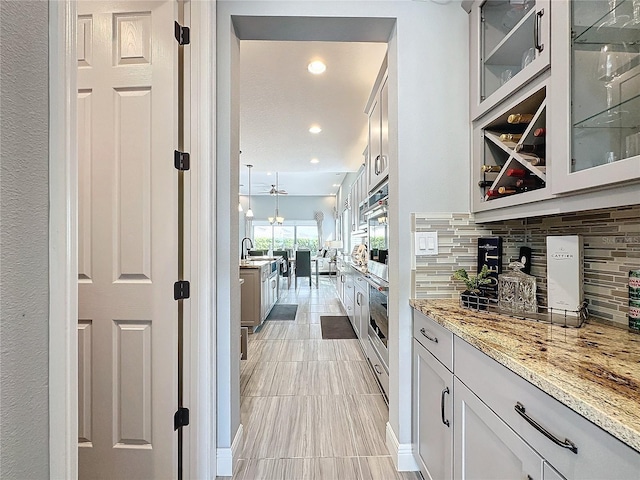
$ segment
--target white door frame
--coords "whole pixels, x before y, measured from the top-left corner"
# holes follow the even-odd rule
[[[77,97],[76,4],[74,0],[49,2],[49,195],[50,199],[49,242],[49,459],[51,478],[76,479],[78,474],[77,403],[77,182],[76,101]],[[185,342],[186,398],[191,415],[190,427],[186,427],[184,466],[189,478],[213,478],[216,472],[215,417],[215,286],[214,282],[215,258],[214,190],[215,178],[214,110],[215,74],[215,2],[196,2],[188,4],[191,13],[190,80],[190,125],[189,142],[191,146],[190,233],[190,263],[192,294],[185,319]]]

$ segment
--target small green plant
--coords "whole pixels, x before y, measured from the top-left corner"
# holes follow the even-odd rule
[[[491,278],[488,278],[490,271],[485,263],[478,275],[472,275],[470,276],[464,268],[459,269],[454,272],[453,276],[455,279],[463,281],[467,287],[467,291],[472,292],[477,294],[480,290],[479,286],[487,284],[491,282]]]

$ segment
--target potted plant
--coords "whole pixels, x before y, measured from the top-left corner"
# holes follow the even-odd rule
[[[461,293],[461,298],[463,306],[469,308],[482,309],[482,310],[486,309],[487,299],[480,296],[480,286],[491,283],[491,278],[489,278],[490,271],[486,265],[483,265],[481,271],[476,275],[469,275],[467,271],[463,268],[456,270],[453,275],[455,279],[463,281],[466,287],[465,291]]]

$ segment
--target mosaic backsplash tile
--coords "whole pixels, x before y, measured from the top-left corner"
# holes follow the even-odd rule
[[[624,325],[628,325],[628,271],[640,269],[640,205],[628,207],[488,223],[476,225],[470,214],[439,214],[419,213],[413,214],[412,225],[415,231],[439,230],[439,255],[432,257],[417,257],[414,275],[414,298],[456,298],[462,286],[450,278],[453,271],[461,267],[475,272],[476,258],[475,246],[477,237],[483,235],[494,235],[503,237],[503,270],[511,260],[517,259],[520,245],[532,248],[531,274],[536,276],[538,284],[538,300],[541,305],[546,305],[546,235],[581,235],[583,240],[584,258],[584,295],[589,304],[591,315]]]

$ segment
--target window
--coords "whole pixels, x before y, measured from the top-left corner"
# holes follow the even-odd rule
[[[254,221],[253,230],[253,239],[254,249],[263,250],[269,250],[272,246],[274,250],[289,249],[293,249],[297,243],[297,248],[308,249],[314,251],[318,251],[318,230],[315,222],[304,222],[300,221],[285,225],[271,225],[266,222],[262,223]]]

